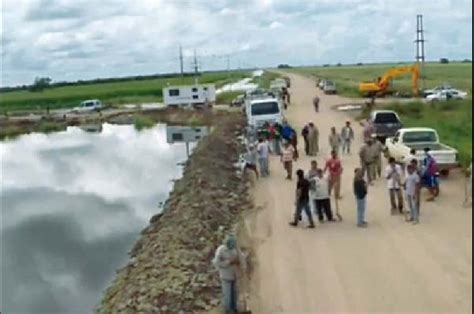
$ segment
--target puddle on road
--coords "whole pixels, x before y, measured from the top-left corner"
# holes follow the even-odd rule
[[[100,300],[103,292],[115,275],[115,270],[125,265],[128,260],[128,252],[151,217],[159,211],[158,204],[165,201],[172,186],[172,180],[181,177],[182,168],[176,164],[187,159],[186,146],[182,141],[193,141],[206,134],[207,129],[203,128],[198,136],[187,129],[167,128],[164,124],[138,132],[130,125],[118,125],[104,124],[100,133],[88,133],[76,127],[70,127],[65,131],[47,135],[38,133],[21,136],[12,141],[0,142],[0,155],[2,159],[1,178],[3,185],[1,192],[2,204],[1,245],[3,250],[1,259],[2,275],[2,313],[89,313]],[[191,151],[196,143],[189,143],[188,147]]]

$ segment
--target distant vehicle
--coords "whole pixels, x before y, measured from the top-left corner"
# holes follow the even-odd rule
[[[383,96],[390,92],[389,89],[392,79],[396,77],[407,74],[412,74],[412,91],[414,96],[418,96],[419,92],[418,88],[418,83],[420,75],[419,65],[415,64],[410,66],[405,66],[395,67],[388,70],[382,76],[371,82],[359,82],[359,90],[360,94],[370,97]]]
[[[336,94],[336,85],[333,81],[327,80],[325,80],[323,86],[323,92],[326,94]]]
[[[245,95],[241,94],[243,95],[239,95],[234,99],[233,99],[230,105],[230,107],[239,107],[243,106],[243,105],[245,101]]]
[[[268,97],[264,98],[251,100],[247,103],[246,108],[247,121],[248,125],[258,128],[262,127],[266,122],[270,123],[282,123],[283,119],[282,108],[281,103],[275,98]]]
[[[72,109],[72,112],[77,114],[81,113],[94,112],[92,111],[100,112],[103,108],[102,104],[99,100],[95,99],[93,100],[88,100],[81,102],[79,106]]]
[[[450,85],[445,83],[445,84],[436,87],[432,89],[424,90],[423,93],[423,97],[426,97],[432,94],[435,94],[442,91],[452,90],[453,89]]]
[[[421,162],[424,157],[424,148],[430,148],[430,152],[436,161],[439,169],[442,175],[448,175],[450,170],[458,166],[457,157],[458,151],[444,144],[440,143],[438,134],[435,129],[427,128],[402,128],[392,137],[386,139],[385,144],[388,154],[399,162],[406,163],[406,159],[409,154],[411,149],[415,149],[417,158]]]
[[[433,94],[428,95],[426,98],[427,101],[432,102],[441,101],[445,101],[453,99],[466,99],[468,93],[453,89],[448,89],[450,90],[443,90]]]
[[[373,127],[375,136],[384,144],[386,138],[389,137],[394,136],[398,130],[402,128],[402,124],[399,117],[397,113],[393,111],[383,110],[378,111],[373,111],[370,116],[369,121]]]
[[[215,103],[216,99],[216,93],[214,84],[200,84],[196,85],[168,86],[163,88],[163,98],[165,106],[199,106],[206,105],[211,106]]]

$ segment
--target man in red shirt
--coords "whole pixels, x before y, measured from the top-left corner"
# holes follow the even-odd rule
[[[341,179],[343,168],[340,160],[338,159],[337,152],[333,150],[331,153],[331,159],[327,160],[325,165],[324,172],[329,171],[329,194],[331,195],[332,190],[334,189],[336,199],[341,199],[340,193]]]

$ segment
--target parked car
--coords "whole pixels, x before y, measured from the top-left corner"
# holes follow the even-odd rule
[[[430,148],[430,152],[436,161],[439,169],[442,175],[448,175],[450,170],[458,166],[457,156],[459,152],[453,148],[441,143],[440,143],[438,134],[436,130],[429,128],[402,128],[392,137],[386,139],[385,144],[388,155],[394,158],[399,162],[404,163],[408,162],[407,157],[409,155],[411,149],[415,149],[417,158],[421,162],[424,158],[424,148]]]
[[[325,94],[336,94],[336,85],[333,81],[327,80],[324,81],[323,90]]]
[[[446,90],[440,91],[436,93],[428,95],[425,99],[430,102],[439,101],[445,101],[453,99],[466,99],[467,95],[467,93],[454,89],[449,89],[451,90]]]
[[[403,127],[402,123],[397,113],[393,111],[385,110],[380,110],[376,111],[373,111],[370,116],[369,121],[373,128],[375,136],[384,144],[386,138],[393,136],[397,133],[397,131]]]
[[[72,109],[72,112],[77,114],[80,113],[85,113],[92,112],[94,111],[99,112],[102,110],[103,106],[100,100],[95,99],[93,100],[88,100],[81,102],[79,106]]]

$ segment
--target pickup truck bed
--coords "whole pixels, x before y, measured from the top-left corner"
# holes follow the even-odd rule
[[[426,148],[430,148],[430,150],[434,151],[447,150],[451,150],[449,147],[440,143],[436,143],[438,144],[404,144],[407,146],[411,149],[414,149],[418,151],[422,151]]]

